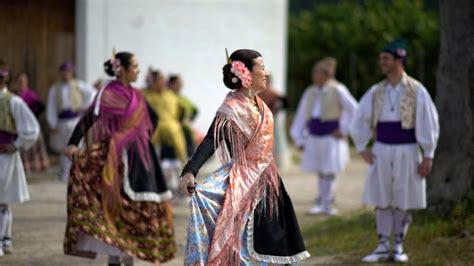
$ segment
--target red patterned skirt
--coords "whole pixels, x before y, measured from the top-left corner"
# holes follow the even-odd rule
[[[64,243],[64,254],[95,258],[96,252],[80,250],[75,246],[83,235],[88,235],[101,242],[116,248],[129,255],[151,262],[166,262],[174,257],[176,250],[174,235],[171,205],[167,202],[160,203],[145,201],[132,201],[121,188],[122,211],[111,223],[106,219],[101,200],[102,191],[101,180],[101,173],[105,163],[107,152],[107,144],[95,144],[89,148],[86,155],[78,157],[74,162],[71,171],[68,188],[68,197],[67,201],[68,219]]]

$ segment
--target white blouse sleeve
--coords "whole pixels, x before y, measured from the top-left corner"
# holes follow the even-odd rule
[[[40,129],[39,125],[34,115],[31,111],[27,105],[21,98],[17,97],[13,97],[10,103],[11,110],[15,123],[17,134],[17,138],[14,143],[15,147],[20,148],[27,149],[31,148],[36,141],[39,135]]]
[[[372,96],[375,89],[375,86],[368,90],[361,99],[359,104],[359,108],[356,110],[350,126],[350,133],[358,152],[363,151],[366,147],[371,138],[373,133],[371,129],[372,107]]]
[[[349,134],[349,130],[351,123],[351,122],[358,107],[358,103],[346,87],[342,85],[338,87],[338,93],[340,101],[340,103],[342,106],[343,111],[341,115],[339,126],[339,129],[342,134],[346,136]]]
[[[417,89],[416,112],[416,124],[415,128],[416,134],[416,138],[418,143],[422,148],[424,153],[424,157],[433,158],[437,144],[439,136],[439,120],[437,111],[435,106],[429,94],[425,88],[421,86]]]
[[[307,88],[304,93],[299,102],[296,113],[293,119],[292,125],[290,131],[290,135],[293,140],[297,146],[303,146],[304,142],[306,127],[306,113],[307,99],[310,92],[311,94],[311,89]]]

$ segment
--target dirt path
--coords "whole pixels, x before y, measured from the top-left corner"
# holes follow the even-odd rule
[[[14,218],[13,229],[14,253],[0,258],[0,265],[42,265],[46,266],[61,265],[106,265],[106,256],[100,256],[95,260],[72,257],[63,255],[62,244],[66,220],[66,184],[55,180],[54,173],[55,169],[53,168],[48,172],[32,176],[28,179],[31,199],[28,203],[12,206]],[[301,226],[316,222],[322,218],[305,215],[306,211],[314,201],[317,189],[315,176],[301,173],[296,165],[281,173],[287,190],[291,197]],[[338,179],[338,185],[336,189],[337,206],[341,215],[347,215],[361,207],[361,194],[366,167],[360,159],[355,158],[344,173]],[[175,218],[176,238],[179,248],[177,258],[164,265],[182,265],[188,214],[187,204],[175,204],[174,210]],[[338,263],[330,257],[313,257],[300,264],[307,265],[312,265],[324,263]],[[216,165],[211,163],[203,168],[202,173],[209,173]],[[151,265],[141,261],[135,261],[135,265]]]

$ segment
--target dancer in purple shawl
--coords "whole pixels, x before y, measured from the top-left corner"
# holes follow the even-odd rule
[[[49,166],[49,159],[45,143],[43,136],[40,131],[38,139],[31,149],[27,150],[21,149],[21,157],[23,162],[24,168],[26,173],[33,172],[40,172],[46,170]],[[29,87],[29,81],[27,73],[21,72],[15,77],[14,92],[24,100],[30,109],[34,114],[38,118],[42,114],[45,109],[45,106],[37,92]]]

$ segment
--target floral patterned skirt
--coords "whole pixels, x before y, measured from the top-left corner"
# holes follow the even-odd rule
[[[297,261],[304,259],[310,256],[304,248],[298,226],[295,219],[284,219],[284,216],[294,218],[294,213],[289,198],[282,201],[280,208],[284,208],[290,210],[286,212],[280,211],[280,219],[275,223],[263,223],[256,217],[253,209],[244,215],[244,221],[247,221],[242,225],[240,233],[241,243],[239,258],[239,265],[256,265],[260,266],[277,265],[298,265]],[[212,241],[217,220],[223,205],[226,190],[229,184],[229,172],[231,168],[232,164],[227,164],[217,170],[196,187],[196,191],[191,198],[190,207],[191,216],[189,223],[184,265],[206,265],[208,262],[209,248]],[[288,245],[299,246],[298,251],[290,250],[281,247],[280,250],[287,251],[288,255],[280,251],[281,254],[265,255],[256,250],[257,245],[256,240],[268,246],[278,245],[283,242],[273,241],[279,237],[273,238],[269,237],[262,238],[259,231],[264,227],[265,231],[278,236],[291,235],[282,239],[289,239],[283,243]],[[287,224],[286,228],[287,232],[280,230],[281,224]],[[286,195],[286,190],[281,192]]]
[[[78,249],[78,241],[85,236],[91,237],[124,253],[153,263],[157,261],[166,262],[174,257],[176,250],[174,236],[171,206],[169,202],[158,203],[143,201],[132,201],[121,188],[122,211],[111,221],[106,219],[101,199],[103,193],[101,183],[101,173],[105,163],[107,152],[107,144],[93,144],[87,151],[86,154],[75,159],[70,174],[67,202],[68,219],[64,243],[64,254],[95,258],[95,251]]]
[[[214,232],[216,221],[221,210],[228,184],[229,173],[231,166],[230,164],[219,169],[202,183],[197,185],[196,189],[197,193],[192,196],[190,204],[191,215],[188,230],[188,235],[184,265],[206,265],[208,261],[208,250],[211,243]],[[247,247],[247,231],[244,225],[241,231],[242,245],[240,255],[240,265],[266,265],[255,260],[250,257]],[[248,218],[248,214],[244,215]]]

